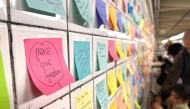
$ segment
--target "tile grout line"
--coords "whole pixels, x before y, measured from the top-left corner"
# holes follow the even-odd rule
[[[15,109],[18,109],[17,95],[16,84],[15,78],[16,80],[15,71],[14,61],[13,46],[13,40],[11,26],[11,13],[10,4],[10,0],[7,0],[7,16],[8,20],[7,23],[8,33],[9,47],[10,55],[9,53],[10,57],[11,72],[12,74],[12,82],[13,92],[14,106]]]

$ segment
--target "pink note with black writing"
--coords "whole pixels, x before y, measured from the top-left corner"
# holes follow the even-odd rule
[[[36,86],[43,94],[48,95],[49,95],[61,89],[74,82],[75,82],[75,80],[70,73],[66,65],[63,54],[62,42],[62,38],[37,38],[35,39],[25,39],[24,41],[25,49],[26,61],[28,70],[31,77],[33,81]]]

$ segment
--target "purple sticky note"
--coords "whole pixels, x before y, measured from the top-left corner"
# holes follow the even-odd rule
[[[140,76],[140,81],[141,85],[143,82],[143,78],[144,77]]]
[[[136,83],[136,79],[135,74],[132,78],[133,83],[133,87]]]
[[[122,33],[123,30],[121,18],[121,13],[119,12],[117,12],[117,23],[120,30]]]
[[[96,0],[96,10],[97,10],[100,17],[103,22],[106,26],[110,27],[109,23],[108,23],[106,11],[106,7],[105,3],[101,0]]]

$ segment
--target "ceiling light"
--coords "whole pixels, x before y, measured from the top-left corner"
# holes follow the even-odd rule
[[[185,33],[180,33],[182,34],[179,34],[168,39],[174,41],[175,40],[183,38],[184,34]]]

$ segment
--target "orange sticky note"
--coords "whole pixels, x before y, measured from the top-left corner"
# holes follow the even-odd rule
[[[108,75],[108,86],[110,90],[112,95],[114,95],[116,93],[117,89],[117,88],[114,76],[114,71],[112,70]]]
[[[117,98],[117,109],[124,109],[125,106],[124,106],[122,93],[120,92]]]
[[[127,45],[127,50],[128,56],[131,56],[132,55],[131,48],[131,44],[129,42]]]
[[[109,9],[109,21],[111,26],[114,27],[115,30],[119,30],[118,25],[117,27],[117,23],[116,20],[117,22],[116,17],[115,10],[110,4]]]
[[[125,83],[122,75],[121,69],[120,67],[117,71],[117,77],[120,84],[122,87]]]
[[[110,104],[109,109],[117,109],[116,105],[116,101],[115,100]]]
[[[134,94],[136,98],[138,95],[138,90],[137,86],[134,86]]]

